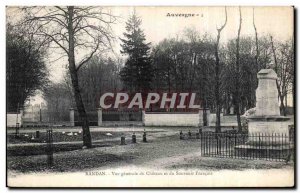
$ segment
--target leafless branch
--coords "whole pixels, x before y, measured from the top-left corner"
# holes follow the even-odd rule
[[[68,52],[67,48],[65,48],[56,38],[55,39],[53,35],[45,33],[46,32],[39,32],[42,34],[35,34],[37,35],[41,35],[46,36],[50,38],[51,38],[52,42],[53,41],[61,48],[68,54],[69,54],[69,50]]]
[[[77,71],[87,62],[91,59],[98,49],[100,44],[100,43],[99,39],[97,42],[97,46],[95,48],[90,54],[90,55],[81,61],[77,67],[76,70]]]
[[[223,25],[219,28],[217,28],[217,31],[220,32],[223,30],[227,23],[227,10],[225,5],[225,21]]]

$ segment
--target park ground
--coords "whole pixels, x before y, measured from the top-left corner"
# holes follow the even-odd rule
[[[243,187],[250,186],[294,186],[294,161],[288,163],[282,162],[209,157],[201,157],[200,140],[195,138],[189,139],[187,133],[191,130],[193,137],[198,130],[197,128],[161,128],[139,127],[91,127],[91,133],[93,140],[93,148],[87,149],[82,149],[82,135],[79,127],[53,128],[54,162],[52,166],[47,165],[46,144],[45,144],[47,128],[21,128],[19,140],[14,138],[14,129],[7,129],[7,184],[11,187],[30,187],[34,186],[47,187],[51,186],[58,187],[76,187],[80,186],[87,187],[130,187],[137,186],[158,187],[195,186],[208,187],[219,186],[223,187],[230,186],[239,186]],[[124,134],[126,138],[126,145],[120,145],[120,138]],[[136,133],[137,143],[133,145],[131,138],[132,133]],[[147,131],[147,143],[142,142],[143,131]],[[179,133],[182,129],[186,140],[179,140]],[[40,131],[39,139],[32,139],[36,134],[36,130]],[[162,175],[163,171],[167,173],[171,171],[173,175]],[[140,177],[139,172],[146,174]]]
[[[276,169],[293,170],[293,162],[288,163],[262,160],[249,160],[225,158],[201,157],[201,151],[199,139],[191,139],[179,140],[179,132],[181,129],[186,136],[189,129],[194,135],[198,130],[195,128],[157,128],[129,127],[107,128],[95,127],[91,129],[94,147],[90,149],[82,149],[80,128],[59,128],[53,129],[54,153],[54,163],[51,167],[47,165],[47,156],[45,152],[46,146],[44,142],[46,134],[46,128],[39,128],[41,137],[41,141],[27,142],[37,129],[27,128],[20,131],[22,138],[17,140],[13,137],[14,130],[8,130],[7,157],[7,162],[8,174],[12,175],[24,173],[45,173],[87,171],[98,169],[120,168],[131,166],[144,168],[161,169],[198,169],[215,171],[224,170],[246,170],[259,169],[263,170]],[[126,135],[126,145],[120,145],[120,135]],[[134,131],[137,137],[137,143],[132,145],[131,136]],[[147,132],[147,143],[142,142],[142,135],[145,129]],[[72,132],[73,135],[67,135]]]

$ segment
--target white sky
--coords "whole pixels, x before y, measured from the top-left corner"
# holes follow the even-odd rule
[[[179,34],[186,28],[193,28],[200,32],[200,34],[208,33],[212,38],[216,38],[216,27],[222,25],[225,19],[224,7],[154,7],[149,6],[147,7],[135,7],[135,10],[137,14],[142,20],[141,28],[143,29],[146,36],[146,40],[154,45],[165,38],[174,37]],[[286,40],[292,37],[293,31],[293,11],[292,7],[255,7],[255,21],[259,37],[260,36],[271,34],[276,40]],[[114,7],[109,7],[114,15],[121,16],[117,23],[113,25],[113,30],[117,40],[115,43],[114,50],[116,54],[120,54],[119,37],[123,37],[123,33],[125,32],[125,23],[129,16],[133,13],[134,7],[121,7],[116,6]],[[239,16],[238,7],[227,7],[228,19],[227,24],[221,35],[221,42],[225,42],[228,40],[236,37],[239,23]],[[242,23],[241,36],[255,35],[254,34],[252,15],[253,7],[242,7]],[[64,75],[66,60],[62,60],[50,65],[51,75],[51,79],[55,81],[60,81]],[[167,13],[184,13],[199,14],[199,16],[185,18],[183,17],[166,17]]]

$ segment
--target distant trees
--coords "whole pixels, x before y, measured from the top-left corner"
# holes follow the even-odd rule
[[[50,123],[51,122],[58,122],[64,120],[64,121],[69,120],[69,112],[70,107],[72,107],[74,103],[74,99],[72,93],[70,90],[69,85],[64,82],[60,82],[62,83],[51,83],[46,87],[43,90],[43,97],[47,103],[47,110]]]
[[[41,89],[47,85],[48,79],[48,70],[45,63],[45,42],[35,39],[28,34],[26,30],[7,24],[6,33],[6,82],[7,104],[7,112],[16,112],[23,106],[25,102],[30,96],[34,95],[37,90]]]
[[[189,91],[194,90],[194,85],[193,81],[196,80],[194,76],[196,64],[196,59],[195,49],[192,49],[192,44],[189,43],[183,40],[176,41],[175,39],[165,39],[154,48],[152,53],[154,70],[155,74],[154,73],[153,87],[157,90],[164,90],[169,92],[176,91]]]
[[[294,80],[294,50],[293,41],[291,40],[284,42],[279,42],[275,44],[272,36],[270,36],[270,41],[273,57],[274,64],[273,67],[279,78],[276,83],[280,102],[280,109],[281,115],[286,115],[287,98],[287,94],[289,93],[294,94],[293,92]]]
[[[121,67],[122,59],[114,59],[110,57],[103,55],[94,55],[91,60],[87,62],[87,65],[83,66],[78,73],[79,84],[83,102],[85,106],[87,112],[95,111],[99,104],[99,99],[102,94],[106,92],[112,92],[116,91],[121,90],[122,86],[119,74]],[[75,103],[73,95],[73,89],[70,76],[66,75],[61,83],[50,83],[47,87],[43,89],[43,97],[47,103],[48,111],[50,114],[50,119],[54,121],[59,120],[59,117],[69,117],[69,108],[74,107]]]
[[[247,109],[254,108],[256,104],[255,91],[257,87],[257,72],[264,68],[272,68],[276,72],[279,79],[277,84],[279,91],[279,102],[282,116],[284,113],[284,109],[287,105],[288,94],[293,94],[294,66],[293,53],[293,44],[291,40],[284,42],[274,44],[274,40],[273,40],[275,55],[272,52],[272,42],[265,37],[261,37],[258,41],[259,52],[261,53],[258,58],[258,64],[257,69],[255,60],[256,54],[256,49],[255,40],[249,37],[241,37],[240,42],[240,74],[240,111],[242,115]],[[234,68],[236,59],[236,40],[231,40],[227,43],[226,56],[226,61],[223,85],[224,87],[224,91],[228,97],[225,98],[224,105],[230,104],[235,95],[234,91],[235,81],[234,82],[235,73]],[[224,106],[224,113],[228,114],[229,111],[228,106]]]
[[[94,55],[91,59],[84,67],[82,67],[78,74],[80,89],[82,94],[82,98],[86,108],[89,111],[93,111],[97,108],[99,104],[99,100],[101,95],[106,92],[116,92],[122,89],[122,85],[121,80],[119,75],[121,68],[122,60],[118,58],[114,59],[110,57],[103,55]]]
[[[212,90],[214,83],[214,66],[215,62],[214,53],[214,44],[211,38],[206,35],[202,37],[199,36],[197,31],[188,28],[181,39],[177,39],[173,38],[169,39],[165,39],[153,48],[151,56],[152,58],[154,70],[154,76],[152,84],[154,90],[169,92],[196,92],[197,94],[198,100],[202,101],[202,107],[214,109],[214,95]]]
[[[154,70],[154,75],[152,84],[153,90],[164,91],[179,91],[196,92],[198,99],[202,101],[202,107],[208,107],[213,114],[217,111],[215,90],[216,82],[216,46],[216,42],[210,37],[206,35],[202,36],[188,28],[182,37],[164,39],[153,47],[151,54]],[[259,37],[256,44],[255,37],[250,37],[240,36],[238,42],[236,38],[229,40],[218,49],[220,74],[219,75],[219,87],[220,107],[224,115],[232,113],[236,115],[238,110],[241,116],[248,109],[255,107],[256,103],[255,95],[255,91],[257,87],[257,72],[264,68],[276,68],[272,51],[272,45],[269,38],[265,36]],[[282,99],[286,107],[288,93],[292,94],[294,77],[293,42],[292,40],[285,42],[277,42],[273,45],[276,48],[275,53],[278,65],[276,71],[279,78],[278,84],[282,93]],[[239,100],[237,104],[235,100]],[[259,53],[257,56],[257,49]]]
[[[150,43],[145,43],[146,39],[144,33],[140,27],[142,20],[134,13],[129,19],[126,23],[126,31],[124,34],[125,38],[123,39],[121,38],[122,43],[121,46],[122,48],[121,53],[127,55],[128,57],[125,63],[125,65],[122,69],[120,73],[122,80],[124,83],[125,88],[131,91],[138,91],[149,90],[151,87],[151,83],[153,75],[153,70],[151,61],[149,55],[150,47]]]

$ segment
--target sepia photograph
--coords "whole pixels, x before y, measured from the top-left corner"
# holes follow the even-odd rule
[[[296,147],[295,122],[296,118],[295,57],[295,8],[291,6],[115,6],[98,5],[84,6],[78,5],[60,6],[26,6],[20,5],[5,6],[6,113],[6,186],[10,188],[236,188],[294,188],[296,176]]]

